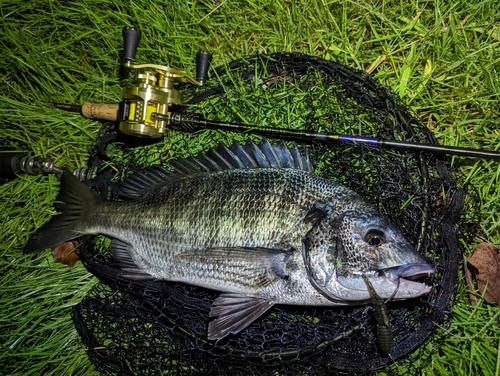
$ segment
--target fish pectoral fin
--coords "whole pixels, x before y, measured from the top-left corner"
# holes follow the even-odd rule
[[[114,239],[111,243],[109,251],[113,254],[118,263],[121,270],[121,276],[133,280],[150,280],[155,279],[154,277],[139,268],[133,260],[131,255],[134,251],[133,247],[128,244],[116,239]]]
[[[270,299],[242,295],[231,293],[226,293],[219,296],[213,303],[209,316],[217,318],[210,322],[208,326],[208,340],[218,340],[223,338],[232,333],[235,334],[244,329],[262,315],[274,305],[274,302]]]
[[[226,280],[230,274],[231,282],[251,289],[257,289],[265,287],[280,280],[284,280],[288,279],[286,267],[286,262],[291,254],[292,250],[275,249],[258,247],[231,247],[225,248],[221,247],[202,250],[190,250],[180,253],[172,258],[172,260],[190,269],[192,273],[202,276],[206,276],[212,279]]]

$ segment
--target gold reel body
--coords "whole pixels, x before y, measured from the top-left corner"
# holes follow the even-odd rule
[[[120,131],[133,136],[158,138],[164,135],[168,125],[167,121],[154,119],[151,115],[157,113],[164,115],[169,115],[169,106],[182,104],[182,93],[174,88],[174,82],[176,78],[171,77],[167,77],[162,73],[155,74],[151,72],[148,72],[138,75],[137,84],[134,86],[124,88],[123,93],[123,101],[122,103],[124,108],[122,120],[119,127]]]
[[[176,68],[154,64],[142,64],[138,65],[132,64],[134,60],[137,46],[140,39],[140,32],[135,29],[125,28],[123,32],[125,49],[124,54],[124,66],[131,69],[153,69],[155,72],[149,71],[138,74],[137,79],[134,86],[124,88],[118,116],[120,123],[119,128],[121,132],[138,137],[160,138],[165,134],[169,123],[170,108],[174,105],[182,105],[182,93],[173,86],[177,82],[188,82],[198,86],[202,86],[206,77],[212,56],[205,52],[199,52],[196,57],[197,74],[196,79]],[[162,119],[154,118],[152,114],[164,115]]]

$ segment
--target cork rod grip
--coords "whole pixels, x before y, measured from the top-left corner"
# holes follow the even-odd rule
[[[118,115],[119,105],[109,104],[100,104],[87,102],[82,105],[81,112],[84,117],[91,119],[95,119],[113,121],[117,121]]]

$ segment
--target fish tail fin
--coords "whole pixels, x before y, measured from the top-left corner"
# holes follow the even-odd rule
[[[69,171],[65,170],[61,178],[60,189],[54,207],[60,214],[53,217],[46,223],[38,229],[36,233],[31,236],[24,249],[24,254],[35,253],[79,237],[85,232],[87,224],[86,223],[95,206],[103,199],[96,193],[82,183]]]

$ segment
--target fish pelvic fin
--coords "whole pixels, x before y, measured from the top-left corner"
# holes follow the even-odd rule
[[[81,182],[69,171],[65,170],[61,178],[60,188],[54,208],[61,213],[53,217],[36,231],[36,233],[31,236],[24,249],[25,254],[35,253],[82,236],[85,232],[87,219],[95,206],[104,199]]]
[[[233,293],[226,293],[219,296],[213,303],[209,316],[217,318],[210,322],[208,326],[208,340],[219,340],[230,334],[236,334],[248,326],[273,306],[274,302],[270,299],[241,295]]]

